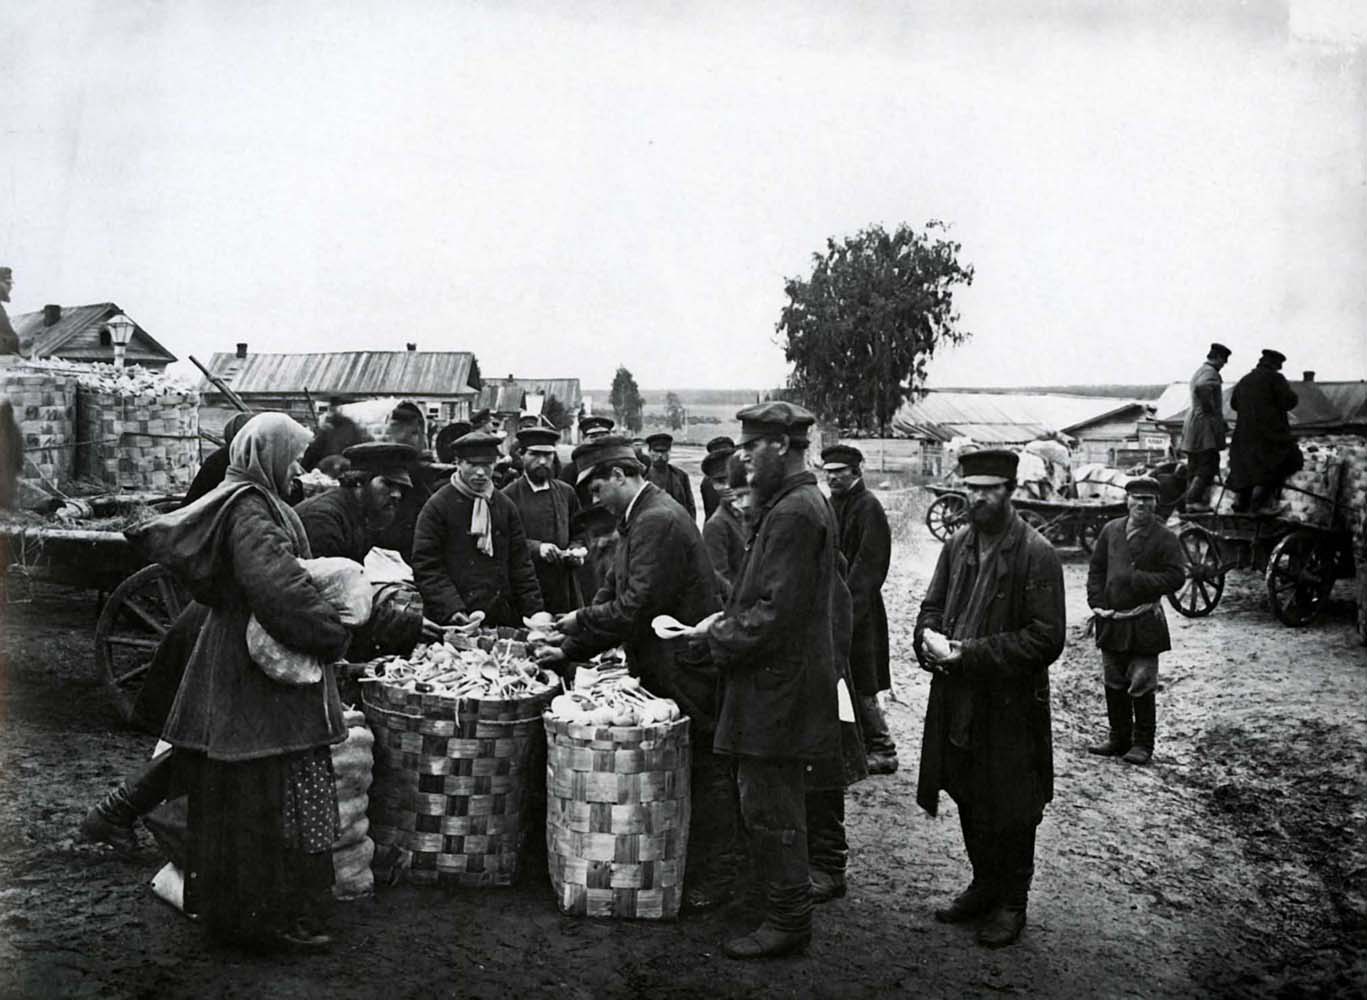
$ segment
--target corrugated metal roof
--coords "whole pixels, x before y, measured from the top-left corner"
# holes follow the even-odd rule
[[[61,316],[55,324],[46,327],[44,310],[19,314],[10,319],[19,339],[21,353],[27,357],[56,357],[87,361],[113,361],[114,345],[100,343],[100,328],[111,318],[124,312],[116,303],[106,302],[79,306],[61,307]],[[134,336],[125,350],[127,361],[168,364],[177,360],[176,356],[167,350],[135,322]]]
[[[554,396],[570,414],[577,412],[582,402],[582,394],[579,378],[538,379],[517,377],[511,381],[518,391],[501,397],[499,392],[510,384],[508,379],[485,381],[475,408],[488,408],[497,412],[512,412],[523,408],[523,401],[519,393],[536,394],[546,397]]]
[[[1059,396],[985,392],[950,392],[931,389],[919,400],[906,402],[893,419],[893,430],[913,436],[942,440],[964,435],[980,443],[1022,444],[1048,433],[1089,422],[1101,416],[1113,413],[1119,408],[1114,397]]]
[[[359,351],[309,354],[249,354],[243,359],[232,353],[215,353],[208,369],[240,395],[298,393],[307,387],[313,396],[448,396],[475,395],[468,383],[472,352],[382,351]],[[210,394],[218,391],[206,380],[200,391]]]

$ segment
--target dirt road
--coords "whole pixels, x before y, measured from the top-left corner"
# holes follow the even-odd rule
[[[9,668],[0,685],[0,996],[96,997],[589,997],[930,996],[1346,996],[1367,992],[1367,653],[1353,639],[1351,595],[1343,586],[1325,618],[1306,631],[1286,630],[1262,606],[1258,579],[1233,573],[1220,608],[1204,621],[1170,616],[1176,652],[1164,658],[1157,757],[1142,770],[1085,755],[1083,744],[1100,735],[1104,718],[1095,651],[1082,633],[1084,562],[1066,554],[1071,642],[1053,672],[1057,794],[1041,828],[1029,924],[1019,945],[994,953],[976,947],[971,930],[934,924],[929,909],[965,883],[968,872],[951,803],[933,820],[914,807],[913,792],[927,682],[909,656],[910,627],[938,547],[916,523],[913,509],[898,534],[888,597],[897,685],[890,715],[904,765],[898,775],[866,781],[850,792],[850,893],[819,909],[810,956],[758,965],[726,961],[718,946],[744,919],[727,911],[666,924],[596,922],[559,916],[543,873],[514,889],[456,894],[401,886],[340,908],[336,952],[321,958],[258,959],[205,948],[195,926],[150,896],[145,886],[161,863],[149,837],[131,858],[73,842],[70,833],[89,804],[150,751],[148,738],[118,728],[92,676],[93,594],[43,588],[10,609],[2,627]]]

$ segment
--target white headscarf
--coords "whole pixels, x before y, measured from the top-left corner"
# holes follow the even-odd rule
[[[268,412],[253,417],[234,435],[229,446],[229,464],[224,483],[251,482],[261,486],[282,499],[288,496],[293,468],[312,437],[301,425],[282,413]]]

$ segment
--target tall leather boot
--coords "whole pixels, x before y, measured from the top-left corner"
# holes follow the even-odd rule
[[[134,822],[165,799],[169,790],[172,771],[171,755],[174,751],[169,749],[157,755],[139,772],[123,781],[87,812],[79,827],[80,834],[85,840],[108,843],[121,850],[134,851],[138,845],[133,829]]]
[[[1088,753],[1103,756],[1121,756],[1131,749],[1132,741],[1132,722],[1131,697],[1123,690],[1115,690],[1106,685],[1104,689],[1109,729],[1108,739],[1102,743],[1091,745],[1086,748]]]
[[[860,693],[857,700],[860,723],[866,749],[866,763],[869,775],[893,774],[899,767],[897,751],[876,693],[867,695]]]
[[[1029,890],[1032,882],[1035,827],[1031,825],[1025,828],[1004,832],[998,835],[996,851],[997,880],[1001,890],[1000,900],[980,929],[977,936],[978,943],[989,948],[1000,948],[1014,943],[1019,937],[1025,925]]]
[[[1133,745],[1122,759],[1125,763],[1139,765],[1148,764],[1152,757],[1156,732],[1156,695],[1151,692],[1145,695],[1132,699],[1135,720]]]
[[[765,916],[759,928],[745,935],[725,942],[723,949],[727,956],[739,959],[770,958],[804,951],[810,942],[812,906],[807,833],[798,829],[774,830],[753,829],[751,833],[758,869],[757,874],[765,886],[766,896]]]
[[[1187,509],[1209,509],[1209,490],[1212,482],[1209,477],[1198,475],[1192,478],[1187,490],[1182,499],[1182,506]]]
[[[686,864],[686,876],[683,905],[689,911],[703,911],[721,905],[730,899],[738,872],[742,866],[738,847],[739,807],[735,777],[728,759],[711,752],[710,741],[707,746],[694,745],[690,779],[693,805]]]
[[[998,903],[1000,891],[997,879],[995,850],[990,835],[976,828],[969,810],[960,805],[960,821],[963,838],[973,873],[971,883],[949,903],[935,910],[933,914],[935,920],[942,923],[961,923],[972,919],[990,911]]]
[[[806,796],[809,856],[812,901],[817,905],[846,895],[846,868],[848,856],[848,847],[845,830],[845,797],[843,789],[808,792]]]

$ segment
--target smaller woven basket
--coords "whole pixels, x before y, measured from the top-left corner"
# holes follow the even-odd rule
[[[682,896],[690,816],[689,781],[689,719],[684,718],[660,725],[633,727],[601,727],[566,723],[547,713],[544,720],[547,743],[547,812],[546,835],[550,877],[561,913],[597,917],[671,919],[677,916]]]

